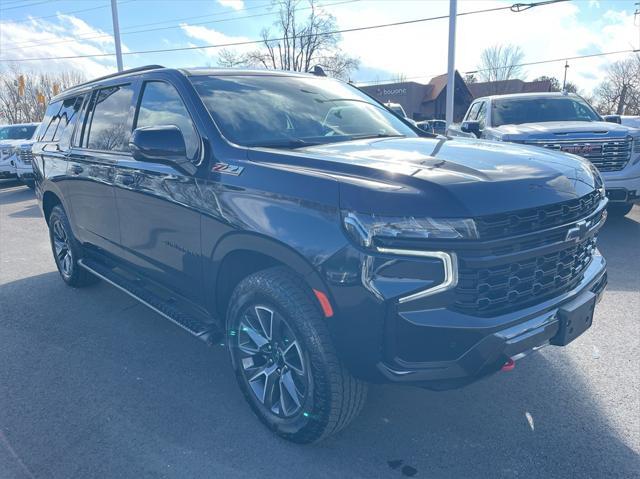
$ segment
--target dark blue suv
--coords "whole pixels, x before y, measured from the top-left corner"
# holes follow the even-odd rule
[[[605,220],[606,199],[600,176],[590,163],[576,156],[524,146],[476,140],[433,137],[401,119],[351,85],[317,75],[267,71],[211,70],[176,70],[153,65],[99,79],[68,90],[51,101],[33,150],[36,188],[50,232],[51,245],[62,279],[72,287],[86,286],[101,277],[201,339],[212,341],[224,336],[239,384],[256,415],[277,434],[296,442],[313,442],[340,430],[355,417],[366,399],[366,382],[394,382],[438,389],[454,388],[513,365],[515,360],[547,344],[565,345],[591,326],[594,308],[606,284],[605,262],[596,248],[596,234]]]

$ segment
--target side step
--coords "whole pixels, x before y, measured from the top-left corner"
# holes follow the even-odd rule
[[[77,261],[81,266],[96,276],[109,283],[156,312],[191,334],[210,344],[218,340],[221,334],[219,328],[196,317],[179,310],[171,300],[166,301],[141,286],[138,281],[128,279],[107,266],[89,258],[84,258]]]

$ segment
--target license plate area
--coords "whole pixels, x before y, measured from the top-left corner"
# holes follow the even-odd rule
[[[585,293],[568,303],[558,310],[559,331],[550,341],[553,345],[563,346],[568,344],[589,328],[592,324],[594,311],[597,297],[593,292],[586,292]]]

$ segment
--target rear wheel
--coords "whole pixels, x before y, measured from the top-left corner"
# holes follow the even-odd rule
[[[61,205],[57,205],[52,210],[49,217],[49,231],[51,244],[55,262],[62,279],[69,285],[75,287],[83,287],[97,282],[98,278],[94,276],[84,269],[78,264],[78,260],[82,257],[82,248],[76,239],[73,236],[69,222],[65,212]]]
[[[607,212],[613,217],[622,217],[628,214],[633,208],[633,204],[627,203],[610,203],[607,207]]]
[[[308,293],[300,285],[300,279],[287,269],[278,267],[258,272],[244,279],[235,289],[230,302],[227,324],[231,360],[240,387],[253,410],[265,425],[279,435],[294,442],[307,443],[318,441],[342,429],[359,413],[366,399],[366,384],[352,377],[336,356],[324,318]]]

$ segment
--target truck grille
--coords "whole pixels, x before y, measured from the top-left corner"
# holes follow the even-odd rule
[[[562,151],[578,155],[587,159],[595,165],[599,171],[603,172],[618,171],[623,169],[629,161],[632,150],[632,138],[598,140],[545,140],[527,141],[523,143],[542,147],[558,151]]]
[[[552,227],[570,223],[587,216],[597,209],[601,199],[599,191],[594,191],[580,198],[537,208],[533,208],[502,214],[493,215],[476,218],[476,225],[479,235],[483,240],[520,235]]]
[[[20,149],[19,155],[22,162],[26,164],[30,164],[31,163],[33,159],[33,155],[31,150],[29,149]]]
[[[596,248],[596,237],[591,237],[578,244],[574,244],[556,252],[487,268],[473,269],[466,267],[462,259],[459,271],[459,280],[456,292],[455,306],[458,310],[480,316],[488,316],[536,304],[570,290],[583,279],[583,273],[590,263]]]

